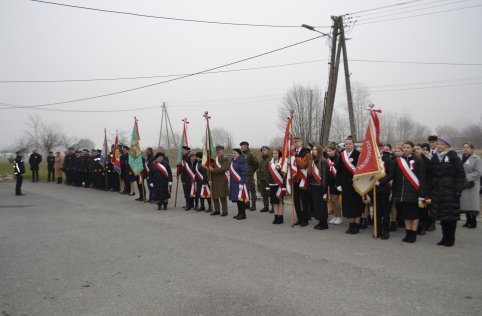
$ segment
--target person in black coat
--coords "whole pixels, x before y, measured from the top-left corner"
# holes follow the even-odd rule
[[[430,187],[429,183],[431,183],[431,155],[430,159],[425,153],[422,147],[422,144],[416,144],[414,147],[414,153],[418,155],[421,159],[424,165],[425,174],[424,177],[427,184],[426,189],[426,193],[428,197],[430,194]],[[425,235],[427,229],[431,222],[430,218],[428,205],[421,209],[421,215],[419,225],[417,232],[418,235]]]
[[[339,225],[343,223],[341,210],[341,206],[339,200],[340,193],[337,189],[336,181],[336,177],[337,171],[336,166],[340,158],[338,154],[336,144],[329,144],[326,148],[326,160],[329,168],[329,172],[327,176],[328,194],[328,198],[331,203],[333,214],[333,218],[329,222],[329,224]]]
[[[274,217],[273,224],[283,224],[284,220],[284,214],[283,216],[284,208],[284,197],[286,194],[286,176],[281,171],[280,159],[282,158],[282,153],[279,148],[275,148],[272,152],[272,160],[268,164],[268,171],[266,174],[266,178],[265,180],[269,187],[268,187],[270,195],[270,202],[273,207]]]
[[[353,186],[353,176],[360,154],[360,152],[355,149],[353,138],[349,135],[345,141],[346,150],[340,153],[340,158],[336,167],[337,171],[336,182],[338,190],[342,192],[342,208],[343,216],[349,218],[349,229],[345,232],[348,234],[355,234],[359,233],[360,225],[360,219],[365,208],[365,204],[363,203],[362,198],[355,190]]]
[[[403,155],[395,160],[394,167],[392,192],[397,209],[397,213],[404,219],[406,231],[406,234],[402,241],[410,243],[414,243],[416,239],[421,209],[424,205],[424,200],[426,196],[425,186],[425,171],[423,162],[414,152],[414,144],[408,140],[402,145]]]
[[[453,246],[455,241],[455,233],[457,222],[460,216],[460,198],[464,187],[465,173],[462,162],[455,151],[450,148],[451,141],[449,137],[445,136],[438,137],[436,148],[437,152],[432,158],[432,170],[433,174],[431,191],[432,207],[437,219],[441,221],[442,231],[442,239],[437,245],[449,247]]]
[[[197,162],[195,167],[197,191],[195,199],[195,210],[199,212],[202,211],[206,211],[205,204],[206,199],[208,203],[208,212],[210,212],[210,206],[211,202],[206,189],[209,189],[208,182],[209,182],[208,175],[206,168],[202,167],[202,162],[203,152],[197,152],[196,155]]]
[[[37,154],[37,149],[34,149],[32,153],[29,158],[30,169],[32,172],[32,182],[39,182],[39,166],[42,160],[42,156],[38,153]]]
[[[390,235],[390,212],[391,208],[390,201],[390,197],[392,186],[391,181],[393,177],[394,160],[391,155],[391,153],[383,152],[382,156],[381,156],[386,176],[378,180],[376,184],[376,193],[377,215],[377,229],[378,235],[377,237],[381,236],[383,240],[389,239]],[[373,202],[373,193],[370,193],[370,197]]]
[[[14,161],[14,173],[16,177],[16,186],[15,193],[17,196],[21,196],[26,195],[21,192],[21,188],[23,180],[23,175],[25,172],[25,168],[23,160],[22,153],[17,151],[16,156],[16,157]]]
[[[329,168],[327,163],[323,157],[323,151],[321,145],[317,145],[313,147],[311,152],[312,160],[308,175],[308,179],[311,196],[311,203],[313,216],[320,221],[314,228],[320,230],[328,229],[328,211],[326,199],[327,199],[327,176],[329,172]]]
[[[54,170],[55,160],[55,156],[54,156],[52,151],[50,151],[48,157],[47,156],[47,161],[48,177],[47,182],[51,182],[49,181],[55,182],[55,174]]]
[[[72,185],[73,183],[73,171],[75,155],[75,152],[73,148],[69,148],[65,155],[63,164],[62,169],[64,172],[66,177],[66,181],[65,184],[68,185]]]
[[[183,190],[185,201],[186,204],[181,208],[185,208],[184,209],[188,207],[190,203],[190,194],[191,180],[188,175],[187,168],[186,170],[187,166],[189,160],[188,155],[190,151],[190,147],[186,146],[182,146],[182,164],[178,170],[180,171],[180,177],[183,188]]]
[[[158,210],[161,210],[165,200],[169,199],[171,196],[172,180],[173,182],[172,172],[169,164],[164,161],[164,155],[162,152],[158,152],[154,157],[155,157],[154,161],[150,164],[149,173],[149,184],[153,190],[153,201],[158,204]]]

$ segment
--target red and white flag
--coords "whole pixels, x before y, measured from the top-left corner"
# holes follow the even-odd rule
[[[379,123],[378,114],[381,111],[370,108],[370,119],[362,146],[360,156],[354,173],[353,182],[354,189],[362,196],[368,193],[376,184],[379,179],[385,176],[385,172],[377,141],[379,138]]]
[[[286,186],[286,190],[290,195],[292,191],[292,181],[293,175],[297,174],[298,170],[297,166],[296,168],[295,160],[294,137],[292,129],[292,116],[289,116],[287,120],[287,124],[285,129],[285,133],[283,142],[281,162],[280,163],[282,172],[287,175]]]

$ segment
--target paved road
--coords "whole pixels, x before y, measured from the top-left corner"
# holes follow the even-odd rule
[[[0,183],[0,315],[299,315],[480,315],[482,308],[482,261],[481,230],[458,229],[456,247],[447,248],[434,245],[440,238],[440,229],[421,238],[414,244],[401,243],[402,231],[396,232],[389,241],[373,240],[368,230],[354,236],[344,234],[347,225],[332,227],[327,231],[315,231],[312,226],[292,229],[287,225],[271,225],[272,215],[250,211],[246,221],[233,221],[232,216],[221,218],[179,209],[156,211],[153,205],[140,203],[120,194],[49,184],[24,184],[25,197],[14,197],[12,183]]]

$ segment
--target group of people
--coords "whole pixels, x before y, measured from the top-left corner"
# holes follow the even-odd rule
[[[178,165],[177,175],[182,187],[185,202],[184,209],[224,216],[228,216],[228,199],[236,204],[237,212],[234,218],[238,220],[246,219],[246,210],[256,211],[257,192],[262,196],[263,208],[259,211],[274,213],[273,224],[284,224],[284,198],[290,190],[297,220],[292,224],[306,227],[313,218],[319,221],[313,228],[320,230],[328,229],[328,224],[340,225],[345,217],[349,224],[346,233],[355,234],[374,222],[370,215],[370,203],[375,197],[377,208],[377,236],[386,241],[397,227],[404,226],[406,234],[402,241],[412,243],[416,241],[417,236],[435,230],[435,221],[440,220],[442,228],[442,240],[437,244],[449,247],[454,245],[456,225],[461,212],[465,212],[467,220],[464,227],[475,228],[480,207],[480,179],[482,172],[482,160],[475,153],[473,143],[465,142],[461,158],[451,147],[450,137],[430,136],[426,144],[414,144],[409,141],[393,147],[387,144],[380,147],[385,174],[375,185],[376,197],[371,193],[365,196],[359,195],[353,187],[353,176],[361,152],[355,148],[354,138],[348,136],[342,147],[332,142],[325,148],[310,141],[305,148],[302,138],[294,137],[293,159],[289,159],[289,173],[282,164],[282,151],[278,148],[262,147],[260,158],[251,152],[248,141],[241,142],[239,147],[232,150],[230,159],[225,155],[223,146],[216,146],[216,156],[203,160],[203,153],[193,151],[187,146],[182,147],[182,163]],[[144,168],[140,174],[134,174],[128,163],[129,146],[120,145],[120,168],[115,167],[108,154],[104,163],[100,159],[100,150],[67,151],[62,159],[59,153],[49,156],[48,160],[52,170],[49,180],[56,178],[58,183],[62,183],[64,172],[66,185],[115,191],[133,196],[138,189],[137,201],[147,201],[157,204],[159,210],[166,209],[172,194],[173,175],[168,158],[160,147],[156,153],[148,147],[143,158]],[[25,171],[20,153],[15,160],[15,172],[17,176],[17,194],[22,194],[19,188],[18,180]],[[34,151],[29,160],[32,171],[37,170],[42,157]],[[38,176],[32,180],[38,183]],[[330,212],[332,217],[328,223]]]

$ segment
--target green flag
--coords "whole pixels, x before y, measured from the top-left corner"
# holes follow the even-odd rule
[[[140,137],[138,129],[137,119],[135,117],[135,122],[132,133],[130,150],[129,151],[129,155],[128,162],[130,167],[136,176],[137,175],[144,169],[143,164],[142,157],[142,153],[140,147],[139,140],[140,142]]]

